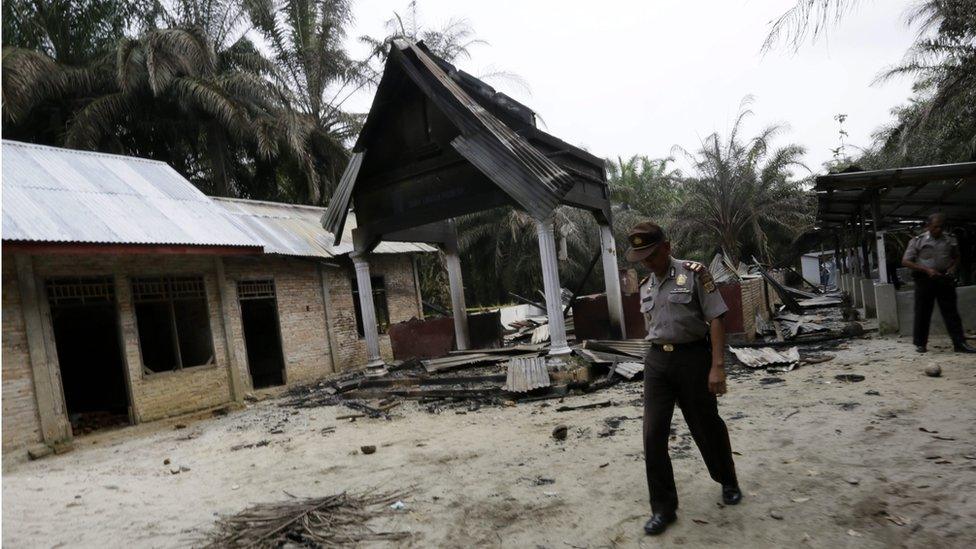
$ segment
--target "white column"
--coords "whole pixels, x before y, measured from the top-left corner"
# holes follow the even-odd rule
[[[616,252],[615,240],[610,226],[600,224],[601,254],[611,329],[611,333],[618,334],[621,339],[626,339],[626,331]]]
[[[445,248],[446,266],[448,275],[456,340],[458,350],[466,350],[470,348],[470,339],[460,260],[456,245],[448,244]]]
[[[876,231],[876,252],[878,265],[879,277],[878,282],[883,284],[888,283],[888,279],[885,244],[885,231]]]
[[[544,221],[536,221],[545,294],[551,345],[549,355],[563,355],[571,352],[566,339],[565,323],[563,317],[562,304],[553,226],[551,219]]]
[[[368,359],[366,376],[378,376],[385,375],[387,371],[385,364],[380,356],[378,331],[368,261],[360,252],[352,252],[351,256],[355,268],[364,334],[367,346]]]

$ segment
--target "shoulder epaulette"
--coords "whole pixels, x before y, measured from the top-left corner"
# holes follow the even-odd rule
[[[639,280],[638,287],[643,286],[650,278],[650,276],[647,276]]]
[[[706,267],[702,264],[697,262],[691,261],[687,261],[683,263],[683,267],[688,270],[698,273],[702,272]]]

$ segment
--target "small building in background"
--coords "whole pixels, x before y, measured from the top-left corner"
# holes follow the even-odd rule
[[[319,224],[324,208],[207,197],[164,162],[3,141],[2,367],[3,457],[18,459],[29,446],[69,446],[73,437],[107,426],[139,423],[237,402],[254,389],[303,383],[365,364],[366,349],[350,259],[351,234],[345,234],[339,243]],[[414,262],[416,254],[436,251],[426,244],[382,243],[375,251],[373,290],[379,328],[423,315]],[[389,337],[381,337],[383,355],[392,359]]]
[[[805,253],[801,258],[801,274],[806,281],[816,286],[836,286],[836,265],[834,259],[835,252],[831,250],[829,251],[813,251]]]

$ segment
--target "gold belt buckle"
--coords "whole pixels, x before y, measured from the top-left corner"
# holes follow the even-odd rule
[[[662,348],[665,352],[670,352],[674,351],[674,346],[671,344],[664,344],[663,343]]]

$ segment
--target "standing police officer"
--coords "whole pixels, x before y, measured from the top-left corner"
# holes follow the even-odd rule
[[[716,397],[726,392],[724,361],[725,332],[721,317],[728,309],[707,269],[699,263],[671,258],[671,246],[660,226],[650,222],[636,224],[629,234],[628,261],[643,263],[652,273],[640,286],[641,310],[645,315],[648,339],[653,344],[645,359],[644,386],[644,421],[643,430],[646,470],[652,513],[644,528],[647,534],[659,535],[676,519],[678,500],[668,448],[672,415],[677,402],[708,468],[711,478],[722,485],[722,500],[729,505],[738,504],[742,496],[738,486],[727,427],[718,414]]]
[[[960,316],[958,312],[955,279],[959,256],[958,245],[954,237],[943,232],[945,217],[941,212],[929,216],[925,232],[911,239],[903,257],[903,265],[913,270],[913,277],[915,281],[915,299],[913,339],[917,352],[922,353],[926,352],[930,323],[935,301],[937,301],[947,330],[953,342],[955,352],[976,353],[976,349],[967,345]]]

